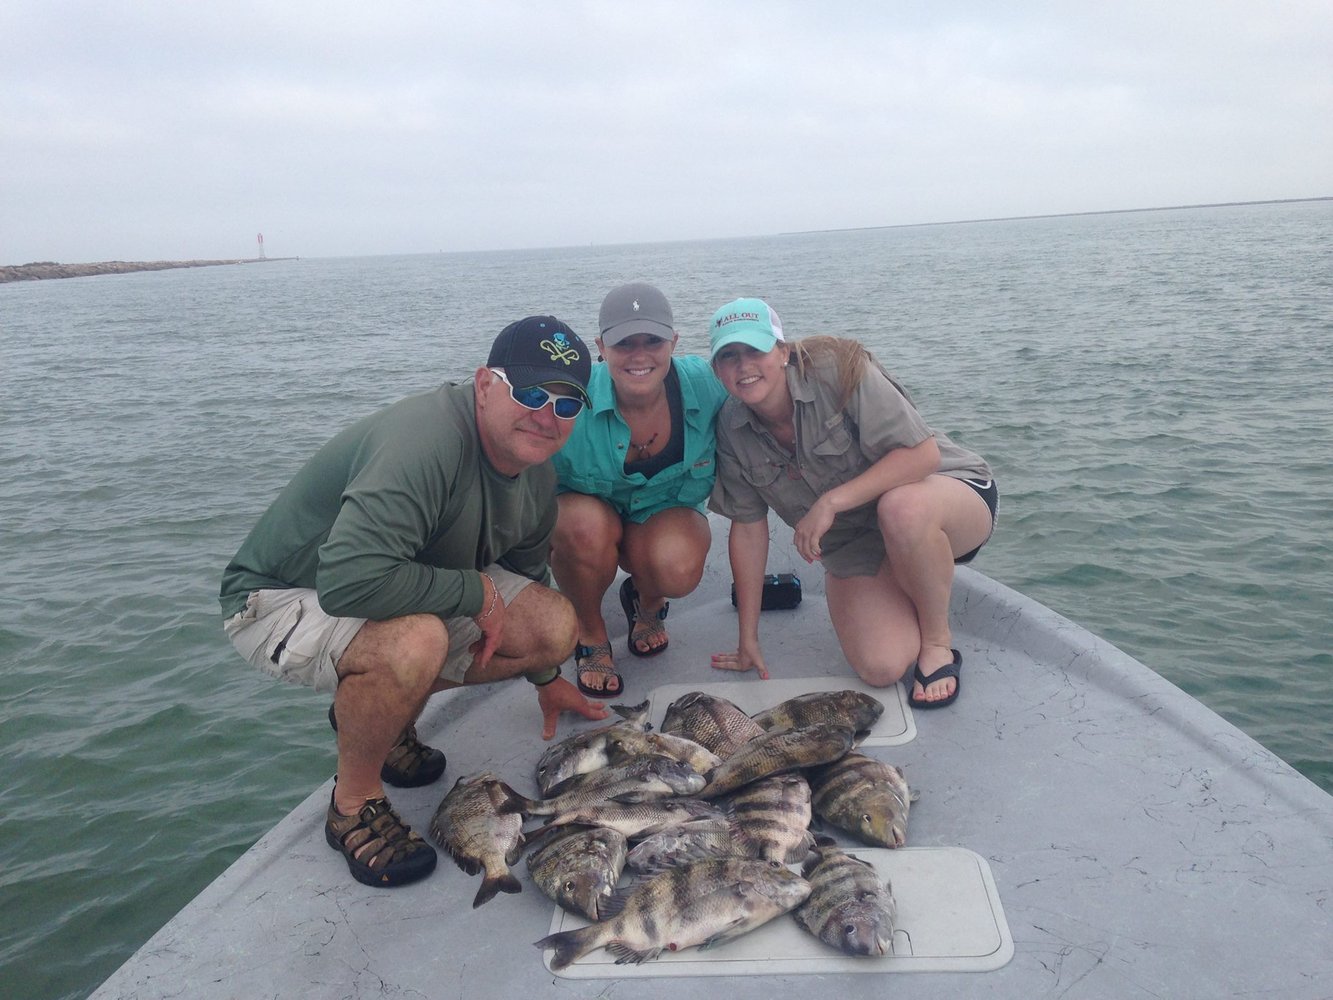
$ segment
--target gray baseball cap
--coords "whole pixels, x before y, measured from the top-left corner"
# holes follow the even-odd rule
[[[613,289],[604,299],[599,314],[599,325],[602,341],[607,346],[612,346],[635,334],[646,333],[669,340],[674,334],[672,309],[663,293],[651,284],[634,282]]]

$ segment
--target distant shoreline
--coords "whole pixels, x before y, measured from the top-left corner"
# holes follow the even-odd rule
[[[1053,213],[927,222],[905,223],[782,232],[778,235],[800,235],[824,233],[868,231],[872,230],[1017,221],[1118,214],[1230,207],[1327,201],[1333,200],[1333,195],[1304,198],[1270,199],[1227,202],[1191,204],[1139,208],[1092,210],[1075,212]]]
[[[0,283],[28,280],[40,280],[108,274],[116,274],[169,269],[226,265],[262,263],[283,260],[295,260],[300,258],[264,258],[213,260],[158,261],[137,262],[111,261],[92,263],[65,264],[53,262],[33,262],[21,265],[0,266]]]

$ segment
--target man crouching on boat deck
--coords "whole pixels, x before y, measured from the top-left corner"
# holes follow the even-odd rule
[[[593,720],[605,718],[606,708],[584,698],[559,672],[577,640],[577,619],[569,601],[550,587],[549,545],[556,519],[556,477],[549,459],[567,440],[578,412],[588,403],[589,349],[567,325],[552,316],[532,316],[505,327],[471,383],[451,384],[403,400],[342,430],[314,455],[264,513],[223,574],[220,598],[228,637],[248,662],[274,677],[335,694],[329,717],[338,735],[338,770],[325,828],[328,843],[343,854],[355,879],[371,886],[397,886],[426,877],[436,865],[436,851],[397,817],[381,784],[416,787],[439,779],[445,768],[444,754],[417,741],[414,723],[432,693],[466,684],[486,683],[523,675],[535,685],[547,739],[553,737],[560,712],[573,711]]]

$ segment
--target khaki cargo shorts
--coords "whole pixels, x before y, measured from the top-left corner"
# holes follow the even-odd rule
[[[245,609],[224,622],[224,631],[238,652],[253,666],[272,677],[327,693],[335,692],[338,683],[337,664],[367,619],[333,617],[322,611],[314,589],[294,588],[251,591]],[[450,638],[449,652],[439,677],[460,684],[474,657],[469,647],[483,635],[471,617],[450,618],[444,622]],[[484,571],[492,577],[506,606],[533,580],[492,564]]]

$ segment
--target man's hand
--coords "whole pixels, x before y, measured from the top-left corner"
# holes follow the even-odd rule
[[[550,683],[537,687],[538,700],[543,716],[543,740],[550,740],[555,736],[559,717],[562,713],[567,711],[576,713],[591,721],[599,721],[607,718],[608,710],[606,705],[591,701],[581,694],[574,685],[562,677],[558,677]]]

